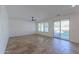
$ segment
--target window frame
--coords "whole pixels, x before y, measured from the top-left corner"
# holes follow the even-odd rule
[[[39,23],[38,24],[38,32],[47,32],[49,31],[49,26],[48,22],[41,22]],[[46,30],[47,27],[47,31]],[[46,24],[47,24],[47,25],[46,26]]]

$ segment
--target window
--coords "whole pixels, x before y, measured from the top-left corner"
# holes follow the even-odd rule
[[[44,23],[44,32],[48,32],[48,23]]]
[[[45,23],[38,23],[38,31],[41,32],[48,32],[48,23],[47,22]]]
[[[41,23],[41,32],[44,32],[44,23]]]
[[[40,22],[39,24],[38,22],[38,31],[41,31],[41,27],[40,29],[41,25]]]

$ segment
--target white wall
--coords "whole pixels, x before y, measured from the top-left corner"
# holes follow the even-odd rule
[[[73,42],[79,43],[79,14],[74,14],[76,15],[71,15],[70,28],[70,40]]]
[[[17,19],[9,19],[9,35],[10,37],[17,36],[25,35],[34,34],[35,32],[35,23],[33,22],[23,20]]]
[[[0,54],[5,52],[6,44],[7,46],[8,36],[8,19],[7,12],[5,6],[0,6]]]

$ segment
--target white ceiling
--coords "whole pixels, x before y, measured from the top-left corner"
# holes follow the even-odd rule
[[[48,18],[52,17],[52,18],[57,16],[57,14],[65,15],[68,14],[73,13],[79,10],[79,7],[77,6],[72,8],[71,4],[70,6],[68,5],[10,5],[8,6],[7,7],[9,18],[23,19],[22,20],[24,19],[25,20],[31,20],[31,18],[32,16],[37,18],[39,20],[44,20]]]

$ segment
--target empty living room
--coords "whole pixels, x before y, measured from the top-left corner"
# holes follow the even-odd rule
[[[79,54],[79,26],[78,28],[79,22],[79,6],[77,5],[0,5],[0,54]]]

